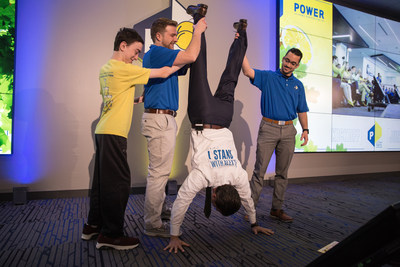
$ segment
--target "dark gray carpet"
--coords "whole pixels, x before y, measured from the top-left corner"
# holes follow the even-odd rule
[[[81,241],[80,236],[88,211],[89,197],[29,201],[26,205],[16,206],[9,202],[0,202],[0,266],[305,266],[320,255],[317,250],[334,241],[341,241],[390,205],[400,200],[400,174],[395,174],[357,176],[355,180],[350,177],[328,181],[317,179],[313,182],[291,182],[287,191],[285,205],[286,212],[295,218],[293,223],[283,223],[272,219],[268,216],[271,200],[272,188],[267,186],[263,190],[262,198],[257,209],[259,224],[275,231],[273,236],[251,234],[249,223],[243,220],[243,209],[233,216],[224,217],[213,209],[210,219],[206,219],[203,214],[204,193],[199,194],[188,210],[184,221],[182,239],[191,245],[185,253],[171,254],[162,250],[168,243],[168,239],[149,237],[143,234],[143,209],[144,195],[131,195],[126,212],[125,229],[127,235],[138,236],[141,242],[138,248],[126,251],[100,250],[95,249],[96,241]],[[168,196],[169,201],[173,201],[174,196]]]

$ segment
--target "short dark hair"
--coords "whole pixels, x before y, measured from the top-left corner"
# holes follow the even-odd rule
[[[115,38],[114,45],[114,51],[119,51],[120,44],[124,41],[129,45],[135,42],[139,42],[143,44],[144,44],[144,42],[142,38],[134,29],[130,28],[126,28],[124,27],[119,30]]]
[[[159,33],[164,33],[167,26],[172,26],[177,27],[178,23],[176,21],[166,18],[160,18],[156,20],[155,20],[152,25],[151,28],[151,39],[152,39],[154,43],[156,39],[156,35],[159,31]]]
[[[292,48],[288,50],[285,56],[290,52],[296,55],[297,56],[301,57],[300,58],[298,63],[300,63],[301,59],[302,59],[303,55],[300,49],[294,48]]]
[[[215,194],[216,192],[215,204],[216,208],[220,211],[221,214],[225,216],[229,216],[235,213],[240,209],[241,205],[241,200],[239,194],[233,185],[225,184],[225,185],[219,186],[216,189]]]

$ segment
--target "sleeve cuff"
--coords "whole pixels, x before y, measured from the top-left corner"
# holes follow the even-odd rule
[[[254,214],[250,215],[249,216],[249,222],[252,224],[256,223],[256,215]]]
[[[170,231],[170,235],[173,236],[180,236],[181,232],[180,234],[180,227],[178,226],[171,226]]]

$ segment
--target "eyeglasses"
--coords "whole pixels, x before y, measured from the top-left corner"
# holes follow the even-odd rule
[[[294,67],[295,67],[299,64],[298,63],[293,61],[291,62],[288,58],[284,57],[283,59],[286,63],[290,64]]]

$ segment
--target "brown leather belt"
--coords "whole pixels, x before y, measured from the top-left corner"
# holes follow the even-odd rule
[[[144,112],[147,113],[165,114],[172,115],[170,116],[176,117],[177,113],[177,112],[173,110],[161,109],[156,109],[148,108],[150,109],[145,109]]]
[[[201,127],[202,125],[203,129],[221,129],[226,127],[224,127],[219,125],[209,124],[201,124],[195,125],[197,124],[192,124],[192,128],[196,128],[196,126],[200,126]]]
[[[264,117],[262,119],[267,122],[269,122],[279,125],[289,125],[293,124],[293,121],[292,120],[288,121],[279,121],[271,119]]]

